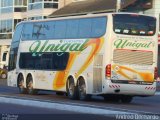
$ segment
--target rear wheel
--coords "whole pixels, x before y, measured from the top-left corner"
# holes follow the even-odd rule
[[[68,77],[67,84],[67,92],[68,98],[73,99],[77,99],[78,97],[77,86],[75,86],[74,81],[74,80],[71,76],[69,79]]]
[[[133,97],[131,96],[124,95],[126,96],[121,96],[121,102],[124,103],[130,103],[133,99]]]
[[[85,82],[83,78],[80,78],[79,82],[78,80],[78,94],[79,92],[78,96],[79,94],[79,99],[82,100],[90,100],[91,99],[91,95],[87,94],[86,91],[86,86]]]
[[[18,77],[18,81],[17,84],[18,82],[19,93],[21,94],[25,94],[26,93],[26,89],[24,85],[24,78],[22,74],[21,73]]]
[[[38,93],[38,90],[34,89],[33,86],[33,79],[31,75],[30,74],[27,78],[27,90],[28,94],[34,95]]]

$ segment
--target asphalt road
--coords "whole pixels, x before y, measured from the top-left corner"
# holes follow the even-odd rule
[[[54,102],[66,104],[85,106],[91,107],[95,107],[99,108],[112,110],[125,111],[133,113],[150,114],[159,114],[160,116],[160,95],[156,95],[151,97],[135,97],[132,102],[132,103],[127,104],[108,102],[109,101],[104,101],[102,97],[93,96],[91,101],[87,101],[71,100],[67,98],[68,97],[64,95],[62,96],[56,95],[55,92],[47,91],[40,91],[38,95],[33,95],[19,94],[18,89],[13,87],[1,86],[0,87],[0,96],[17,97],[15,98],[26,99],[35,99],[41,101]]]
[[[51,109],[40,108],[25,106],[12,104],[8,104],[0,103],[0,120],[54,120],[67,120],[65,119],[74,120],[90,120],[88,119],[97,120],[104,120],[108,119],[110,120],[114,120],[114,117],[101,116],[97,115],[86,114],[82,114],[74,112],[65,111],[61,110]]]

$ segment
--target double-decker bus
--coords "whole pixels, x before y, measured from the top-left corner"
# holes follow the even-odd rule
[[[92,95],[100,95],[109,100],[113,100],[130,103],[134,96],[151,96],[155,94],[156,88],[156,84],[155,80],[157,75],[157,53],[158,47],[156,23],[156,18],[154,17],[147,16],[134,13],[100,13],[98,14],[91,14],[54,18],[43,20],[22,22],[18,24],[14,33],[13,39],[11,44],[9,65],[8,82],[8,86],[15,86],[19,88],[20,93],[36,94],[38,90],[52,90],[57,92],[62,92],[66,93],[70,99],[88,100]]]

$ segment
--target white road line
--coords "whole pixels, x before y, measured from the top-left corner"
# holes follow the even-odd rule
[[[77,112],[81,113],[92,114],[103,115],[105,116],[110,115],[125,114],[134,114],[130,112],[117,111],[111,110],[102,109],[100,108],[88,107],[82,106],[70,105],[57,103],[43,102],[39,101],[27,100],[12,98],[0,97],[0,102],[3,103],[15,104],[34,107],[39,107],[43,108],[52,109],[64,110]]]
[[[159,91],[154,94],[156,95],[160,95],[160,91]]]
[[[64,102],[60,102],[51,100],[42,100],[42,101],[38,99],[32,98],[28,98],[24,97],[18,98],[15,96],[11,96],[11,97],[7,95],[0,95],[0,99],[1,97],[8,98],[19,99],[23,100],[34,101],[44,102],[49,103],[55,103],[63,105],[67,105],[65,104],[73,106],[79,106],[91,108],[94,108],[100,110],[98,109],[106,110],[115,111],[119,111],[127,113],[131,114],[129,113],[140,114],[158,114],[160,113],[155,113],[143,111],[132,110],[121,108],[109,107],[105,107],[97,106],[92,104],[88,104],[87,106],[87,104],[77,103]],[[36,105],[35,107],[37,107]]]

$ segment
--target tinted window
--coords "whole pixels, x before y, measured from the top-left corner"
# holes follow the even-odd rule
[[[45,24],[39,23],[35,23],[34,22],[33,27],[31,34],[33,35],[31,35],[33,39],[46,39],[47,37],[47,33],[49,30],[49,26]]]
[[[21,24],[17,26],[15,30],[14,35],[12,41],[12,43],[20,41],[22,29],[23,28],[23,24]]]
[[[155,34],[156,28],[156,18],[152,17],[145,16],[132,14],[114,14],[113,17],[113,28],[115,33],[120,34],[134,35],[151,36]]]
[[[2,61],[6,61],[7,53],[3,53]]]
[[[21,33],[23,28],[23,24],[19,24],[16,28],[16,30],[15,30],[11,45],[9,59],[9,70],[14,70],[16,68],[17,56],[18,49],[21,36]]]
[[[31,24],[27,23],[29,24],[24,24],[24,27],[22,35],[22,39],[29,39],[27,40],[33,39],[34,34],[35,34],[33,30],[35,29],[33,29],[34,27],[33,28],[34,24],[32,22]],[[33,34],[33,35],[32,36],[32,34]]]
[[[91,34],[92,24],[92,20],[94,19],[84,19],[86,20],[82,19],[79,21],[79,29],[78,38],[88,38],[94,36]]]
[[[9,70],[14,70],[16,68],[16,64],[17,58],[18,47],[14,48],[11,48],[10,50],[9,63]]]
[[[67,23],[66,36],[66,38],[76,38],[78,35],[78,28],[79,20],[68,20]]]
[[[105,17],[100,17],[96,18],[90,18],[76,19],[64,20],[54,21],[42,22],[26,23],[24,27],[23,36],[23,40],[35,40],[57,39],[65,39],[78,38],[92,38],[101,37],[106,32],[106,28],[107,18]]]
[[[24,68],[29,69],[30,68],[31,69],[35,69],[37,67],[38,69],[38,64],[42,65],[41,64],[41,62],[40,64],[41,60],[40,62],[41,58],[40,54],[28,53],[21,53],[20,55],[20,59],[19,64],[20,68]],[[41,67],[40,65],[39,67]]]
[[[52,61],[53,59],[52,63],[53,61],[53,69],[58,70],[64,70],[66,68],[68,61],[69,57],[69,53],[53,53],[52,59],[53,57]]]
[[[41,63],[40,65],[42,70],[43,69],[53,69],[54,68],[53,65],[53,54],[50,53],[46,54],[48,53],[44,54],[43,54],[41,58],[42,65]]]
[[[66,21],[56,21],[55,26],[55,30],[54,28],[55,32],[55,33],[53,37],[56,38],[62,38],[63,35],[65,39],[66,29]]]
[[[68,61],[69,57],[69,53],[60,53],[56,52],[58,53],[21,53],[20,56],[19,67],[23,69],[32,69],[37,70],[35,69],[40,70],[64,70],[66,68]]]
[[[44,6],[44,8],[58,8],[58,3],[45,3]]]
[[[92,24],[92,33],[93,37],[96,36],[100,37],[101,36],[103,35],[106,30],[106,23],[107,25],[106,21],[106,17],[105,19],[104,17],[100,19],[98,18],[93,19]]]
[[[55,29],[54,31],[55,25],[55,23],[53,22],[43,22],[45,23],[38,22],[34,22],[36,23],[25,24],[24,27],[23,34],[22,36],[24,40],[30,40],[34,39],[32,40],[43,39],[49,39],[53,37],[54,35]]]

